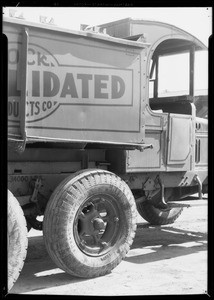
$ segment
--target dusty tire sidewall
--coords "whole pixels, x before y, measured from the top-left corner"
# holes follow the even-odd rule
[[[127,242],[127,239],[130,233],[129,230],[130,226],[129,222],[131,221],[132,217],[131,211],[129,206],[127,203],[125,196],[119,189],[115,188],[115,192],[118,194],[116,199],[115,194],[112,190],[112,186],[106,185],[101,185],[91,188],[86,195],[83,194],[75,204],[75,209],[70,211],[67,215],[67,222],[68,234],[69,238],[67,241],[76,257],[78,257],[78,260],[84,263],[87,256],[87,265],[93,267],[101,267],[105,265],[107,260],[110,263],[117,259],[119,253],[123,254],[124,250],[124,246]],[[117,240],[112,248],[106,254],[99,256],[94,257],[84,254],[79,248],[75,240],[73,226],[74,228],[74,220],[79,210],[79,207],[85,203],[89,197],[101,194],[105,193],[113,197],[115,202],[117,201],[119,213],[120,225],[120,234]]]
[[[8,193],[8,234],[7,232],[8,238],[8,290],[10,290],[17,279],[23,267],[24,261],[26,257],[28,242],[26,221],[22,209],[17,200],[9,190]]]
[[[69,273],[69,268],[66,268],[66,265],[71,266],[73,264],[82,266],[81,270],[78,271],[78,276],[84,277],[85,270],[91,270],[91,277],[93,277],[93,272],[98,273],[103,267],[113,269],[125,256],[128,251],[136,230],[135,215],[136,208],[134,199],[128,186],[124,182],[120,181],[120,184],[114,184],[104,183],[96,184],[88,189],[79,189],[75,199],[72,196],[71,190],[73,186],[68,183],[65,184],[66,190],[62,193],[54,193],[58,200],[58,215],[57,222],[55,222],[53,231],[58,232],[55,238],[56,242],[55,246],[60,256],[63,257],[63,263],[60,257],[60,259],[62,268]],[[107,253],[99,256],[95,256],[86,255],[77,245],[74,234],[74,221],[79,211],[80,207],[82,207],[88,198],[95,196],[93,195],[105,194],[105,193],[114,198],[115,203],[118,207],[120,223],[120,235],[119,237],[113,246]],[[49,217],[45,213],[44,224],[44,235],[47,237],[48,232],[45,232],[46,222]],[[67,209],[60,204],[66,203]],[[131,199],[131,204],[127,197],[127,196]]]

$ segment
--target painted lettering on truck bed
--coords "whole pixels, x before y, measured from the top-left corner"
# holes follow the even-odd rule
[[[53,113],[58,109],[60,105],[103,105],[132,106],[132,89],[129,88],[133,78],[132,70],[111,68],[85,66],[65,65],[60,65],[56,58],[44,48],[34,44],[30,44],[28,50],[28,89],[26,105],[26,115],[28,123],[37,121],[45,118]],[[21,70],[20,54],[21,44],[9,43],[9,50],[8,54],[9,64],[9,95],[8,112],[10,121],[15,122],[19,121],[20,105],[20,94],[21,96],[19,77]]]

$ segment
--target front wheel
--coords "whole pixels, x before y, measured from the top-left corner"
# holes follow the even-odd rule
[[[56,188],[47,205],[44,217],[43,229],[45,245],[49,254],[57,266],[61,268],[68,273],[75,276],[88,278],[95,277],[107,274],[120,263],[128,251],[131,245],[135,234],[136,226],[136,208],[134,198],[127,184],[114,174],[107,171],[97,170],[85,170],[67,178]]]
[[[147,221],[151,224],[154,225],[161,225],[172,224],[179,217],[183,210],[183,208],[181,207],[171,208],[169,207],[163,208],[156,206],[150,202],[148,201],[144,201],[146,202],[138,203],[137,205],[137,209],[140,215]]]

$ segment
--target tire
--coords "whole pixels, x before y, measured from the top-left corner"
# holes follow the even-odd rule
[[[182,207],[172,208],[160,208],[156,207],[148,201],[144,201],[146,202],[138,203],[137,205],[137,209],[140,215],[148,222],[152,225],[165,225],[174,223],[175,220],[179,217],[183,210],[183,208]]]
[[[27,252],[28,241],[27,234],[27,227],[25,218],[23,212],[22,208],[17,200],[9,190],[8,193],[8,290],[10,290],[18,278],[21,271],[23,267]]]
[[[112,173],[100,170],[84,170],[66,178],[55,190],[51,196],[45,211],[43,223],[43,233],[45,245],[50,256],[56,265],[68,273],[77,277],[90,278],[104,275],[110,273],[121,261],[126,255],[133,241],[135,235],[136,225],[136,206],[134,198],[129,188],[124,181]]]

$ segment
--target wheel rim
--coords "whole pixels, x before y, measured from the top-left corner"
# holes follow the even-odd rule
[[[87,255],[94,256],[100,256],[108,252],[115,244],[118,240],[121,233],[120,226],[121,228],[120,214],[116,199],[110,195],[98,194],[90,197],[82,204],[77,213],[75,218],[74,225],[74,237],[77,244],[81,251]]]

